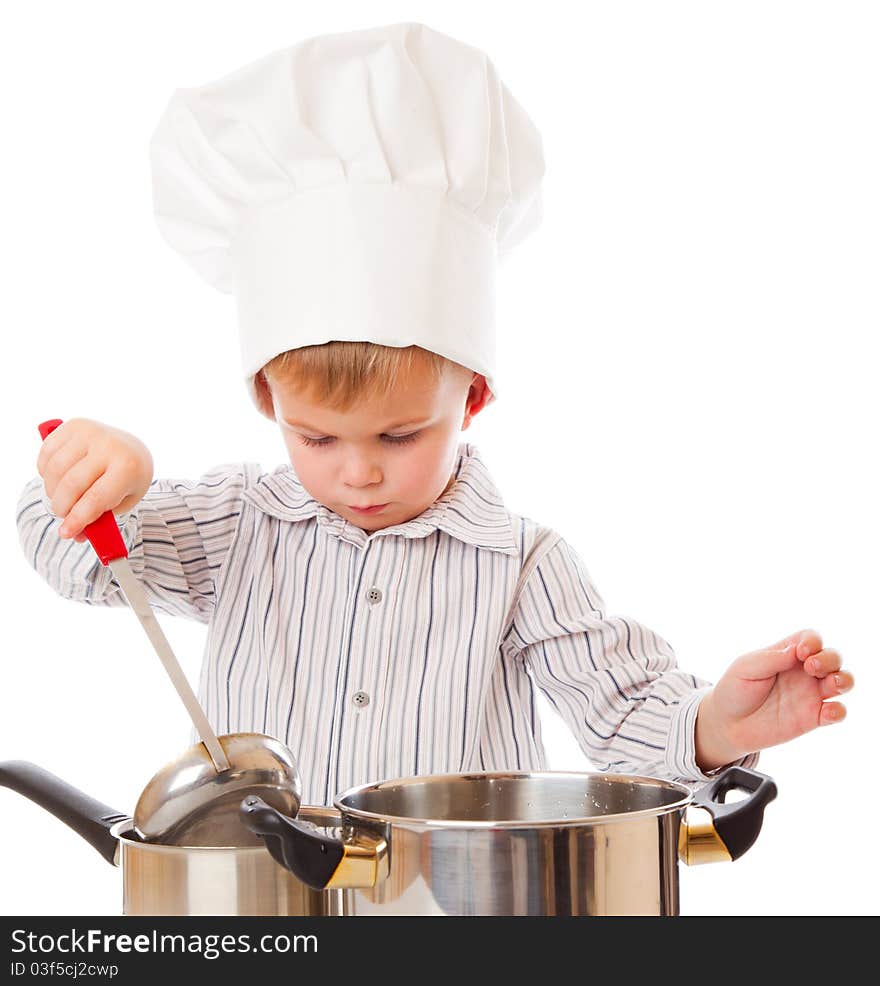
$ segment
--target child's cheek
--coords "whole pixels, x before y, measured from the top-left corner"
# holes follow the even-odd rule
[[[288,454],[289,460],[299,480],[303,483],[307,490],[312,490],[327,484],[321,482],[321,474],[327,470],[322,470],[319,463],[315,463],[315,456],[296,439],[292,438],[287,441]]]
[[[402,470],[402,482],[406,483],[408,496],[414,501],[424,501],[431,502],[439,496],[447,485],[451,469],[449,453],[445,443],[435,440],[424,442],[421,448],[415,451]]]

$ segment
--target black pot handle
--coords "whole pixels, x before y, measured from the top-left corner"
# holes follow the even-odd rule
[[[752,846],[761,830],[765,806],[777,796],[776,784],[769,776],[741,766],[730,766],[710,782],[694,792],[692,804],[705,809],[711,814],[715,829],[730,854],[732,860],[739,858]],[[740,789],[749,792],[749,798],[727,804],[723,802],[723,796],[732,789]]]
[[[128,817],[87,795],[43,768],[26,761],[0,761],[0,785],[14,790],[45,809],[76,832],[98,851],[110,863],[117,866],[118,839],[110,834],[111,828],[118,822]]]
[[[322,834],[315,825],[288,817],[256,796],[252,795],[245,798],[240,805],[239,815],[243,824],[254,833],[262,837],[268,850],[275,860],[311,888],[319,890],[326,888],[331,881],[345,855],[344,845],[340,840]]]

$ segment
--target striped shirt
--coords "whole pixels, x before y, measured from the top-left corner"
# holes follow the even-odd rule
[[[561,537],[528,576],[508,626],[504,625],[524,560],[543,527],[507,509],[475,447],[461,444],[452,486],[423,513],[405,523],[367,533],[309,496],[288,464],[266,473],[255,463],[220,464],[195,481],[156,479],[135,509],[118,518],[134,573],[141,579],[154,610],[206,623],[207,636],[198,686],[199,700],[217,734],[252,730],[278,738],[293,751],[302,774],[304,804],[323,805],[353,785],[414,774],[547,769],[536,690],[540,688],[598,770],[649,775],[692,783],[708,779],[695,764],[694,731],[697,707],[709,684],[678,668],[670,644],[633,619],[609,615],[578,554]],[[102,606],[127,605],[110,569],[100,564],[90,544],[60,539],[40,476],[24,488],[16,513],[21,544],[29,563],[62,597]]]

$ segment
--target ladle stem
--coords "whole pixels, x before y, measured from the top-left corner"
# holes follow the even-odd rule
[[[217,737],[210,725],[148,602],[145,591],[129,566],[127,559],[122,558],[109,561],[109,565],[117,579],[132,609],[136,612],[145,631],[150,639],[193,723],[214,764],[218,773],[228,770],[230,765]]]

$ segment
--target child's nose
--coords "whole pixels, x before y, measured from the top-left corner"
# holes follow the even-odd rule
[[[382,481],[382,472],[378,463],[368,454],[360,453],[355,451],[348,456],[343,467],[342,479],[346,486],[359,488],[377,484]]]

